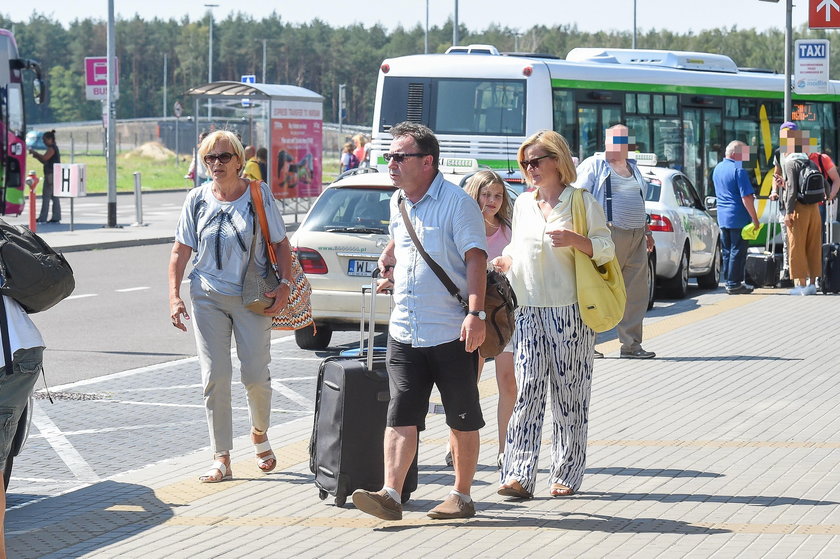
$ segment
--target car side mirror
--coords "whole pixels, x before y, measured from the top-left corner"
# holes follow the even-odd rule
[[[34,102],[39,105],[43,103],[45,99],[45,93],[46,93],[44,85],[43,80],[39,78],[33,79],[33,90]]]
[[[715,209],[717,206],[717,200],[715,196],[707,196],[704,200],[705,205],[707,210],[708,209]]]

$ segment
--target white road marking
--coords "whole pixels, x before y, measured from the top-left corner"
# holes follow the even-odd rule
[[[94,429],[84,429],[73,431],[68,431],[64,432],[64,436],[74,436],[96,434],[115,432],[137,430],[158,429],[163,427],[182,426],[197,424],[203,424],[207,421],[204,418],[191,421],[171,422],[163,424],[156,424],[136,425]],[[33,434],[29,438],[34,439],[41,437],[41,435]]]
[[[138,291],[147,290],[151,288],[147,286],[139,286],[141,287],[137,287],[120,289],[114,290],[119,293],[123,293],[135,291]]]
[[[156,402],[147,402],[124,400],[90,400],[91,403],[110,404],[119,404],[126,405],[147,406],[170,407],[179,408],[195,408],[204,409],[204,404],[179,404]],[[310,411],[292,410],[276,408],[272,408],[271,413],[293,413],[295,414],[306,413]],[[235,411],[248,411],[248,406],[233,406],[231,409]],[[307,400],[307,406],[311,404]]]
[[[93,483],[99,481],[99,477],[92,468],[43,410],[39,402],[35,400],[33,408],[33,423],[62,460],[79,481]]]
[[[52,387],[52,391],[70,391],[76,388],[107,381],[126,378],[141,374],[145,374],[158,370],[186,364],[199,361],[197,357],[191,357],[183,359],[160,363],[138,368],[93,378],[81,380],[66,384]],[[292,341],[296,338],[292,335],[275,338],[271,340],[272,345]],[[235,353],[234,349],[231,354]]]
[[[313,402],[295,391],[284,385],[280,379],[272,379],[271,384],[272,388],[280,394],[298,404],[308,410],[313,407]]]
[[[98,296],[98,294],[80,294],[76,295],[72,295],[68,296],[65,300],[68,300],[85,298]]]
[[[195,384],[184,385],[162,386],[155,387],[137,388],[123,388],[119,389],[119,393],[136,392],[145,392],[165,390],[182,389],[189,389],[200,388],[203,386],[200,382]]]

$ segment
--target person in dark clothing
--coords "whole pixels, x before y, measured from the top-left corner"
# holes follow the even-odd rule
[[[52,200],[52,219],[48,219],[50,223],[58,223],[61,219],[61,214],[60,199],[54,196],[54,180],[53,165],[60,162],[60,152],[55,139],[55,130],[47,131],[43,136],[43,141],[47,148],[43,154],[31,149],[29,151],[32,156],[43,164],[43,172],[44,176],[42,194],[42,203],[40,213],[37,222],[42,223],[47,221],[50,203]]]

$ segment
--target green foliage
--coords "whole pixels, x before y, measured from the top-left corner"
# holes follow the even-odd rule
[[[379,25],[368,27],[358,24],[334,28],[317,19],[302,25],[287,24],[275,11],[259,20],[239,12],[214,22],[213,79],[238,81],[242,74],[256,74],[261,81],[263,66],[263,38],[266,42],[266,82],[299,85],[325,96],[325,120],[337,120],[339,84],[346,84],[348,123],[371,124],[378,66],[387,58],[424,52],[424,32],[420,24],[409,29],[398,27],[389,33]],[[188,116],[194,104],[182,96],[188,89],[206,83],[208,72],[209,13],[198,19],[164,20],[119,19],[116,26],[117,54],[120,60],[120,97],[116,106],[119,118],[155,117],[162,114],[164,59],[167,55],[167,104],[180,99]],[[14,22],[0,15],[0,26],[14,29],[22,56],[40,61],[47,77],[48,102],[45,106],[28,105],[27,120],[31,123],[99,118],[99,102],[86,101],[83,83],[84,57],[106,55],[106,24],[100,19],[75,20],[66,28],[49,17],[35,11],[28,22]],[[720,53],[730,56],[740,66],[782,71],[784,37],[781,29],[760,30],[730,27],[683,34],[650,28],[638,36],[637,47]],[[575,25],[535,26],[523,32],[496,24],[482,31],[471,31],[462,24],[459,30],[460,42],[493,44],[503,51],[534,52],[564,57],[571,48],[586,46],[631,48],[632,38],[630,31],[582,32]],[[452,20],[428,30],[429,53],[444,52],[452,42]],[[833,30],[811,31],[805,25],[794,31],[794,38],[835,38],[838,32]],[[832,57],[831,75],[840,76],[840,57]]]

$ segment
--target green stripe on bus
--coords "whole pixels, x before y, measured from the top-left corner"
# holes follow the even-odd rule
[[[733,89],[695,86],[664,84],[647,84],[620,82],[610,82],[571,80],[553,78],[551,82],[553,88],[575,89],[629,91],[635,92],[650,93],[693,94],[737,97],[783,99],[783,92],[742,89]],[[804,101],[828,101],[835,102],[840,100],[840,96],[827,94],[813,95],[798,95],[794,93],[791,98]]]

